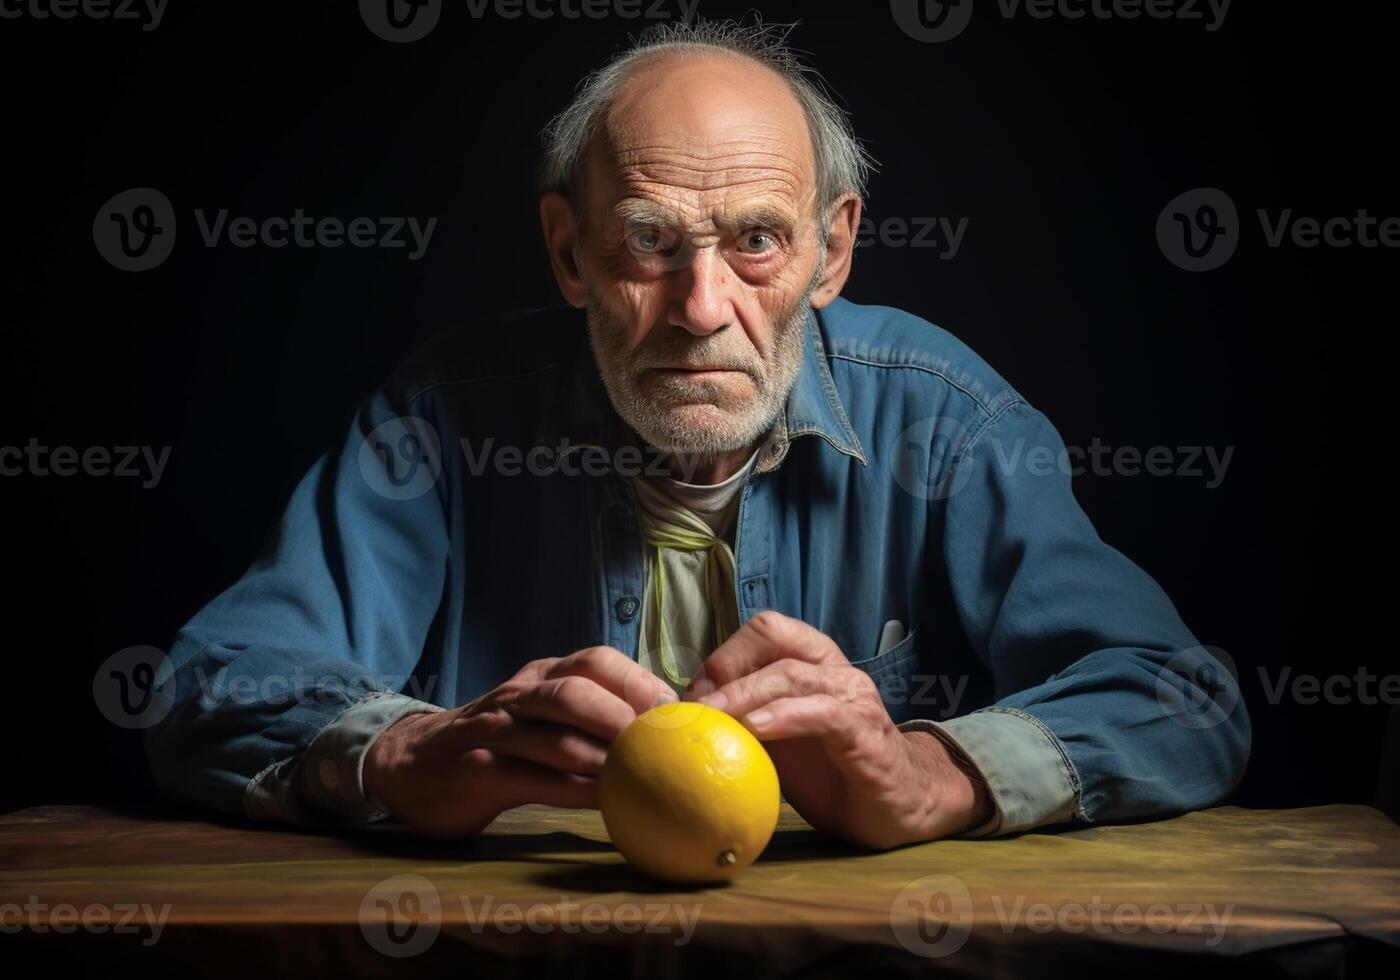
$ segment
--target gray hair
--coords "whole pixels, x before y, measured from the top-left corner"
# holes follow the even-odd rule
[[[644,30],[627,48],[581,81],[570,104],[549,122],[543,132],[544,152],[539,178],[540,193],[555,191],[568,197],[579,185],[586,148],[621,87],[641,60],[667,51],[720,51],[743,57],[769,68],[785,81],[805,114],[816,165],[816,211],[821,216],[843,193],[854,192],[864,198],[867,178],[876,163],[853,134],[847,114],[835,103],[819,73],[802,63],[785,41],[794,25],[746,25],[730,20],[663,23]],[[819,224],[823,239],[826,230],[824,221]]]

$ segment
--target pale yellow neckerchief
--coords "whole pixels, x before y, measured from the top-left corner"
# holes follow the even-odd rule
[[[647,617],[654,617],[658,636],[657,657],[668,679],[675,685],[683,687],[689,683],[688,672],[678,665],[668,634],[665,578],[662,548],[709,552],[705,567],[704,589],[712,614],[712,650],[721,644],[738,629],[735,589],[735,558],[727,542],[715,534],[708,524],[691,510],[669,498],[642,477],[632,481],[638,495],[639,512],[654,600],[653,608],[644,611],[641,638],[643,645],[648,641]],[[712,651],[699,651],[702,656]]]

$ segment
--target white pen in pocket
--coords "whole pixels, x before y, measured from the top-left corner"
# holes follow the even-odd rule
[[[879,641],[876,656],[883,654],[903,640],[906,634],[905,628],[902,622],[898,620],[890,620],[883,625]]]

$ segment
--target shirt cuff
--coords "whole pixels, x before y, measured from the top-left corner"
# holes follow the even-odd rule
[[[1037,718],[1013,708],[991,707],[940,723],[924,719],[912,719],[897,725],[899,731],[920,730],[932,733],[970,760],[980,773],[996,810],[992,818],[982,825],[957,836],[971,838],[989,837],[1029,830],[1044,825],[1067,822],[1083,815],[1080,806],[1080,781],[1061,743]]]
[[[348,707],[316,735],[304,752],[271,765],[252,780],[244,793],[245,812],[254,819],[269,820],[280,819],[310,827],[364,824],[386,819],[391,814],[377,801],[369,799],[363,788],[363,759],[376,738],[401,718],[415,713],[438,712],[447,709],[393,692],[372,692]]]

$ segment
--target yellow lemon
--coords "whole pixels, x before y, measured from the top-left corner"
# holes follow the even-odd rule
[[[780,794],[777,770],[762,744],[734,718],[720,710],[695,702],[674,702],[652,708],[636,718],[611,744],[599,781],[600,809],[613,844],[634,867],[667,881],[693,883],[726,881],[753,862],[772,838],[779,814]]]

